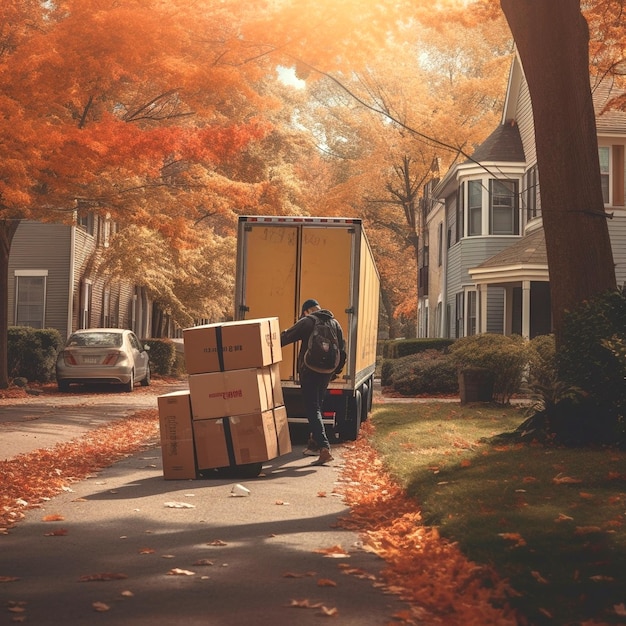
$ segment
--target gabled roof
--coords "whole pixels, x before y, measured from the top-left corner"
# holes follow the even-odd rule
[[[476,267],[469,270],[472,279],[478,283],[482,282],[487,283],[509,282],[523,280],[548,280],[548,266],[544,232],[543,228],[538,228],[488,259]]]
[[[514,122],[501,124],[479,145],[471,156],[471,162],[521,162],[525,161],[524,151],[517,124]]]
[[[619,96],[623,96],[625,92],[623,89],[617,86],[612,78],[597,79],[591,78],[591,86],[594,108],[596,116],[596,126],[598,134],[607,135],[626,135],[626,111],[613,109],[606,109],[607,103]]]

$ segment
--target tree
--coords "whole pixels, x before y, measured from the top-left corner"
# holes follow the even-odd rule
[[[592,296],[617,287],[606,215],[603,206],[595,118],[589,80],[589,33],[587,24],[581,12],[579,0],[501,0],[502,9],[510,26],[524,70],[533,106],[538,168],[540,175],[543,226],[545,231],[554,326],[558,343],[565,313]]]
[[[175,246],[182,246],[191,227],[210,207],[215,215],[246,204],[256,191],[215,171],[251,142],[261,137],[267,130],[257,115],[268,101],[253,88],[265,74],[261,63],[246,62],[258,49],[242,42],[239,18],[247,15],[237,2],[222,2],[217,9],[206,2],[131,2],[106,5],[90,0],[62,0],[52,3],[6,0],[0,7],[0,78],[4,87],[0,100],[0,298],[0,388],[8,386],[6,363],[8,257],[12,240],[21,219],[72,222],[77,211],[109,212],[117,222],[141,224],[165,235]]]

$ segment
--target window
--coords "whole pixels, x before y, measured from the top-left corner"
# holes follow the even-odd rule
[[[440,223],[438,227],[438,265],[441,266],[443,262],[443,223]]]
[[[82,229],[86,231],[90,235],[94,235],[95,229],[95,222],[93,213],[84,213],[77,216],[77,226]]]
[[[15,325],[20,326],[26,326],[39,329],[44,328],[45,324],[45,310],[47,270],[18,270],[15,272],[16,284],[15,311]]]
[[[610,148],[606,146],[598,148],[599,154],[601,181],[603,200],[604,204],[610,204]]]
[[[456,227],[455,238],[455,243],[459,241],[464,235],[463,221],[464,209],[464,200],[465,184],[466,183],[462,182],[459,187],[457,195]]]
[[[509,180],[499,180],[491,179],[489,184],[490,202],[490,232],[494,235],[514,235],[519,234],[519,220],[517,208],[517,181]]]
[[[526,203],[526,219],[529,221],[538,216],[537,197],[538,192],[537,177],[537,167],[536,165],[527,171],[526,176],[526,187],[525,191]]]
[[[469,236],[482,235],[482,181],[478,180],[468,182],[468,232]]]

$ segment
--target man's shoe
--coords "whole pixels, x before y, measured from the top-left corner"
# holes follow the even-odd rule
[[[328,448],[320,448],[319,456],[317,460],[312,462],[311,465],[315,466],[319,466],[324,465],[329,462],[334,460]]]

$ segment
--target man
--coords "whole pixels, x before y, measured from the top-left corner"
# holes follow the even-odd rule
[[[331,312],[321,308],[317,300],[309,299],[303,303],[300,318],[293,326],[281,333],[281,346],[301,341],[298,357],[298,369],[300,380],[301,390],[311,434],[308,445],[304,452],[305,455],[319,454],[318,459],[311,465],[324,465],[333,460],[322,417],[322,406],[327,388],[331,380],[340,373],[345,363],[346,355],[342,328]],[[310,358],[307,366],[309,340],[317,322],[316,317],[320,320],[327,321],[336,335],[338,356],[329,372],[327,367],[322,371],[313,365]]]

